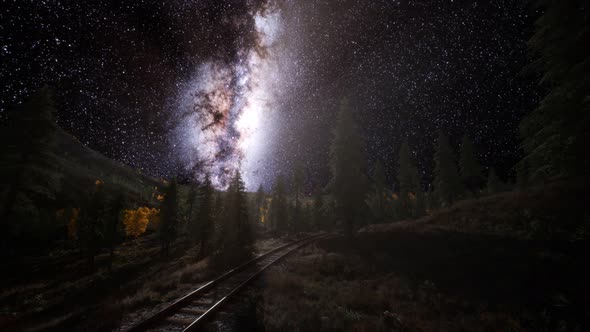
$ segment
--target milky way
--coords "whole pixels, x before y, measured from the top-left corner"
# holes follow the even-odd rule
[[[178,126],[175,131],[179,150],[184,162],[197,176],[201,181],[205,174],[210,174],[214,184],[220,187],[225,187],[229,178],[238,170],[242,171],[247,187],[252,188],[262,182],[262,173],[266,171],[262,163],[266,142],[272,125],[273,111],[276,106],[276,98],[282,82],[276,60],[275,50],[280,33],[280,12],[276,6],[270,4],[252,13],[255,24],[255,43],[239,50],[237,59],[230,63],[208,61],[199,67],[195,77],[181,94],[178,106]]]
[[[455,145],[465,133],[473,139],[484,167],[495,167],[504,178],[521,154],[518,133],[519,120],[538,102],[537,78],[523,75],[521,70],[530,62],[526,43],[532,34],[535,13],[516,0],[487,1],[395,0],[170,0],[127,0],[67,1],[5,0],[0,16],[0,82],[0,117],[45,82],[54,87],[57,95],[59,124],[95,150],[158,177],[182,173],[199,178],[209,172],[218,187],[224,187],[231,172],[240,168],[250,190],[262,182],[268,189],[278,174],[290,176],[295,162],[304,165],[307,191],[327,185],[329,141],[340,99],[347,96],[367,142],[369,162],[384,161],[389,184],[393,185],[398,148],[402,140],[408,139],[425,184],[432,176],[433,143],[439,128],[448,133]]]

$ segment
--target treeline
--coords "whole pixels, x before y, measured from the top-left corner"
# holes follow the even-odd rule
[[[371,173],[368,169],[364,140],[355,122],[348,101],[343,99],[338,115],[330,148],[330,169],[331,177],[327,186],[315,190],[313,197],[303,196],[303,172],[300,166],[295,166],[290,182],[282,175],[278,176],[270,194],[266,196],[261,187],[258,191],[255,208],[265,228],[279,234],[341,229],[350,235],[359,227],[368,224],[420,218],[439,208],[450,206],[458,200],[496,193],[507,189],[511,186],[502,182],[492,168],[485,174],[478,160],[475,147],[468,137],[464,136],[458,149],[452,147],[447,136],[440,132],[435,144],[434,159],[435,163],[433,184],[425,184],[418,171],[416,157],[407,141],[401,143],[395,166],[395,185],[387,185],[385,167],[381,161],[377,161]]]

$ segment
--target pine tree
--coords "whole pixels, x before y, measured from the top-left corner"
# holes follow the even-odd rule
[[[163,252],[167,257],[169,254],[171,245],[175,239],[177,234],[178,214],[177,185],[176,178],[173,178],[165,190],[164,199],[161,206],[160,217],[159,235]]]
[[[90,268],[94,267],[94,261],[95,257],[99,252],[101,248],[104,234],[104,226],[108,217],[108,210],[106,198],[102,182],[97,181],[94,192],[82,210],[77,230],[79,243],[88,261]]]
[[[197,212],[196,221],[197,227],[195,235],[200,243],[199,256],[204,257],[208,254],[209,246],[212,240],[214,228],[214,190],[209,175],[207,174],[203,183],[200,188],[199,197],[199,207]]]
[[[25,195],[30,199],[43,196],[56,195],[59,191],[59,178],[50,170],[55,167],[51,150],[55,143],[55,134],[58,128],[54,117],[56,111],[53,96],[53,92],[46,84],[29,98],[21,108],[8,114],[8,122],[6,128],[2,128],[2,157],[16,160],[13,167],[2,170],[7,189],[2,206],[2,216],[0,222],[7,222],[9,227],[14,221],[10,222],[20,196]]]
[[[344,221],[345,233],[350,240],[352,238],[355,226],[359,221],[364,204],[366,189],[366,159],[364,153],[365,148],[363,139],[359,132],[351,113],[350,108],[346,99],[344,99],[341,104],[330,150],[330,168],[332,177],[330,182],[329,187],[336,203],[336,208],[339,218]]]
[[[407,142],[403,142],[400,149],[398,163],[398,173],[397,177],[400,191],[398,207],[398,216],[403,219],[414,217],[416,214],[416,195],[419,190],[420,192],[420,182],[419,175]]]
[[[461,183],[455,160],[455,156],[450,146],[447,136],[440,131],[439,136],[434,159],[435,159],[435,178],[434,182],[436,193],[442,206],[449,206],[460,197],[462,189]]]
[[[270,225],[272,229],[281,232],[287,232],[288,208],[288,203],[286,195],[285,183],[283,175],[279,175],[276,180],[275,185],[273,189],[271,205],[270,210]]]
[[[590,47],[590,15],[587,1],[581,0],[560,1],[546,0],[537,0],[538,5],[542,8],[542,14],[536,23],[536,31],[529,43],[533,53],[538,59],[532,66],[543,74],[541,82],[549,88],[548,93],[539,104],[538,108],[524,118],[521,124],[521,133],[524,140],[523,145],[526,155],[524,159],[530,169],[530,177],[533,181],[557,175],[572,175],[586,173],[590,170],[590,156],[587,152],[590,144],[590,106],[588,97],[590,89],[590,81],[587,76],[590,71]]]
[[[262,185],[261,183],[256,193],[254,204],[255,208],[255,217],[256,224],[260,224],[262,220],[263,208],[264,210],[266,198],[266,194]],[[266,224],[268,221],[264,224],[264,226],[268,226]]]
[[[246,248],[252,245],[253,241],[252,232],[250,225],[248,213],[247,200],[245,192],[245,185],[242,179],[240,172],[236,171],[228,189],[226,204],[226,218],[225,222],[227,227],[225,232],[227,247],[232,247],[237,244],[239,248]]]
[[[325,209],[324,204],[324,200],[322,192],[318,190],[314,195],[312,213],[312,229],[315,230],[319,229],[326,230],[326,217],[324,209]]]
[[[304,178],[303,169],[299,163],[297,163],[294,170],[293,175],[292,188],[292,192],[294,199],[293,206],[293,210],[291,214],[290,213],[292,222],[290,229],[296,233],[300,232],[303,221],[303,210],[301,205],[300,196],[303,191],[303,184]]]
[[[373,179],[375,192],[374,203],[375,203],[374,214],[377,222],[382,222],[385,218],[385,204],[386,206],[385,197],[385,184],[386,178],[385,171],[383,165],[379,159],[376,164],[373,173]]]
[[[196,188],[194,184],[189,184],[189,192],[188,192],[186,204],[187,208],[186,215],[186,221],[188,224],[190,229],[191,227],[190,225],[195,223],[193,220],[194,215],[194,211],[196,207],[196,202],[198,190],[198,188]]]
[[[465,134],[462,139],[460,161],[459,162],[462,180],[465,187],[468,191],[475,195],[479,192],[484,180],[482,174],[481,166],[476,157],[475,149],[470,139]]]
[[[488,175],[487,186],[487,190],[488,194],[493,194],[497,193],[501,191],[501,187],[502,185],[500,180],[496,174],[494,168],[491,168]]]
[[[110,256],[109,265],[111,268],[114,257],[114,252],[116,245],[124,238],[122,227],[122,214],[126,207],[126,196],[122,190],[121,190],[111,202],[108,210],[107,217],[104,221],[103,229],[104,237],[104,245],[109,251]]]

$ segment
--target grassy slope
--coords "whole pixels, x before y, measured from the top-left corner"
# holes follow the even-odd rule
[[[107,184],[114,184],[122,187],[125,191],[132,192],[137,194],[149,192],[151,187],[161,184],[157,180],[127,166],[110,159],[99,153],[81,144],[76,138],[62,130],[57,133],[57,142],[55,152],[59,164],[58,168],[63,175],[64,186],[80,192],[88,192],[88,184],[92,184],[97,179],[101,179]]]
[[[326,239],[316,248],[296,256],[287,271],[275,270],[267,277],[268,288],[261,295],[258,319],[269,331],[294,329],[313,325],[315,330],[357,330],[375,331],[384,330],[425,331],[519,331],[588,330],[590,307],[588,303],[590,270],[587,264],[589,244],[582,225],[587,224],[588,203],[587,178],[573,181],[559,181],[522,192],[510,192],[463,202],[421,220],[371,226],[361,232],[352,245],[343,238]]]

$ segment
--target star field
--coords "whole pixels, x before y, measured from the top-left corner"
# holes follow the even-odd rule
[[[334,0],[330,1],[54,1],[6,1],[0,14],[0,81],[5,82],[0,93],[0,114],[46,82],[58,93],[59,123],[86,144],[108,156],[158,176],[173,174],[179,163],[190,170],[196,159],[180,158],[194,142],[186,137],[204,137],[202,124],[188,126],[189,120],[182,111],[188,108],[200,114],[205,110],[182,104],[191,93],[197,93],[205,80],[218,76],[202,74],[204,66],[212,64],[226,74],[229,125],[217,136],[206,136],[207,141],[225,141],[208,150],[207,166],[221,174],[230,167],[246,167],[249,189],[263,181],[268,187],[278,173],[289,173],[295,160],[304,163],[310,186],[325,186],[328,145],[340,98],[348,96],[367,142],[370,164],[381,158],[392,182],[398,145],[407,137],[415,153],[424,181],[431,179],[433,144],[439,128],[448,133],[456,144],[465,132],[474,140],[483,165],[496,167],[504,177],[519,157],[518,123],[525,113],[533,109],[539,98],[536,78],[520,74],[529,61],[526,43],[533,29],[530,11],[517,1],[377,1]],[[248,135],[236,124],[249,104],[262,111],[256,116],[269,121],[256,127],[258,132],[245,144],[232,142]],[[271,29],[257,26],[257,19],[263,18]],[[262,39],[272,33],[272,43],[264,43]],[[270,7],[276,19],[268,20]],[[249,83],[238,84],[246,76]]]

